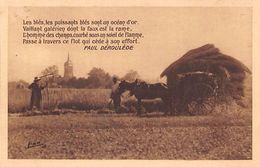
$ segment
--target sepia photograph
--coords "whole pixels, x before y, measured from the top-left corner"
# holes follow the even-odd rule
[[[64,7],[23,6],[8,8],[8,54],[7,58],[8,86],[8,159],[72,159],[95,160],[252,160],[252,77],[252,22],[253,10],[249,7]]]

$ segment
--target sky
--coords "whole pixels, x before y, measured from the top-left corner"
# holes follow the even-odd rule
[[[138,72],[142,79],[158,81],[161,73],[166,67],[179,58],[188,51],[208,43],[211,43],[218,47],[222,53],[229,55],[241,61],[250,69],[252,69],[252,17],[251,8],[229,7],[204,7],[202,8],[188,7],[87,7],[15,7],[9,8],[8,47],[8,81],[24,80],[28,82],[32,81],[34,77],[39,75],[42,70],[51,65],[57,65],[59,68],[59,74],[63,76],[64,70],[64,62],[67,60],[68,52],[74,67],[74,75],[77,77],[87,77],[87,73],[94,67],[98,67],[103,69],[107,72],[112,75],[122,76],[130,70],[134,70]],[[22,27],[23,19],[51,19],[56,20],[89,19],[116,20],[120,19],[124,20],[128,19],[137,20],[139,24],[134,27],[135,31],[142,32],[144,37],[135,47],[133,51],[91,51],[83,50],[81,45],[26,45],[22,44]]]

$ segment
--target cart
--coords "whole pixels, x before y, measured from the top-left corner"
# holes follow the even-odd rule
[[[197,71],[195,72],[191,72],[178,74],[174,88],[172,91],[173,97],[173,102],[175,110],[178,113],[192,115],[204,115],[210,113],[213,109],[215,105],[214,101],[214,97],[216,97],[217,93],[218,86],[216,77],[214,74],[207,72],[203,72]]]

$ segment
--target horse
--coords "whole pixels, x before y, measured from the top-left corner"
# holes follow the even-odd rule
[[[117,91],[121,94],[125,92],[126,91],[130,91],[130,96],[134,96],[133,95],[137,98],[138,104],[137,111],[137,115],[141,115],[141,105],[142,99],[150,99],[161,98],[164,103],[165,103],[167,108],[165,114],[167,115],[168,112],[171,108],[171,95],[167,85],[163,83],[148,84],[145,82],[138,82],[138,80],[136,80],[133,82],[128,82],[124,80],[119,83],[119,91]]]

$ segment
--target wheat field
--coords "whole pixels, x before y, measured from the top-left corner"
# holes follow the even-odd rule
[[[66,89],[62,88],[62,89],[57,88],[55,89],[45,89],[42,91],[42,95],[43,99],[42,98],[43,108],[46,109],[51,109],[56,107],[65,108],[69,108],[81,110],[95,109],[102,108],[108,105],[110,93],[110,89]],[[27,89],[11,89],[8,93],[8,108],[9,112],[22,112],[26,110],[29,106],[30,102],[31,91]]]
[[[56,88],[54,89],[45,89],[42,93],[42,106],[44,111],[47,111],[57,109],[70,109],[82,111],[98,110],[105,109],[112,109],[113,105],[111,102],[110,95],[111,89],[72,89]],[[10,89],[8,93],[9,94],[8,99],[8,113],[14,113],[25,112],[29,110],[31,91],[27,89]],[[162,111],[165,109],[165,105],[163,103],[160,99],[155,99],[153,100],[144,100],[143,105],[144,109],[150,112],[153,111]],[[137,100],[133,97],[128,97],[130,96],[126,93],[122,95],[122,105],[127,107],[127,108],[131,109],[131,112],[136,112]]]
[[[24,112],[29,105],[30,97],[30,90],[9,90],[9,102],[8,107],[9,111],[8,124],[8,158],[13,159],[147,159],[155,160],[159,159],[168,160],[248,160],[252,159],[252,90],[249,83],[249,88],[246,89],[245,96],[242,100],[237,102],[229,100],[225,103],[221,103],[215,106],[214,110],[211,114],[202,116],[175,116],[167,117],[157,113],[163,109],[161,101],[154,101],[147,103],[144,102],[145,111],[152,114],[146,114],[142,117],[138,117],[133,113],[122,113],[124,114],[89,112],[90,111],[97,111],[107,108],[109,98],[110,90],[102,89],[54,89],[44,90],[43,95],[44,110],[51,110],[57,108],[70,111],[57,115],[53,115],[49,114],[45,115],[27,116],[14,114],[17,112]],[[128,107],[135,104],[135,100],[127,98],[123,103]],[[30,147],[31,143],[36,143],[36,146]],[[154,108],[156,112],[152,112]]]

